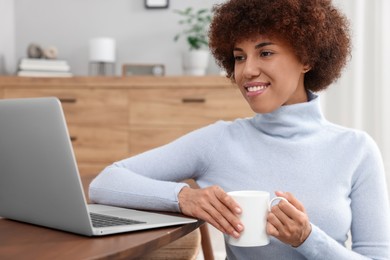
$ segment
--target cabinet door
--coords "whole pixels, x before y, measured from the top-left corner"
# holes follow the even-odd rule
[[[172,141],[202,126],[169,126],[165,125],[161,126],[157,125],[151,126],[144,125],[146,126],[133,126],[129,131],[129,150],[131,155],[135,155],[160,146],[167,144]]]
[[[130,89],[129,118],[130,125],[197,125],[197,126],[209,124],[221,119],[226,120],[232,120],[237,118],[250,116],[254,114],[247,103],[241,95],[238,89],[233,88],[214,88],[202,89],[198,88],[188,89],[173,88],[147,89]]]
[[[98,126],[100,127],[77,125],[72,124],[68,126],[70,135],[76,158],[78,162],[97,163],[110,163],[125,158],[129,155],[128,150],[128,133],[126,128],[121,126]]]
[[[59,98],[62,104],[66,118],[68,124],[85,124],[104,125],[108,124],[123,125],[127,125],[128,111],[127,94],[127,90],[114,90],[92,89],[19,89],[5,89],[4,94],[4,98],[14,98],[41,97],[54,96]]]

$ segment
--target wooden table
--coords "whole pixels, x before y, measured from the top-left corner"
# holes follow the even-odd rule
[[[187,235],[201,225],[201,221],[184,225],[140,231],[122,234],[91,238],[46,228],[4,219],[0,217],[0,259],[65,259],[70,259],[74,260],[79,259],[130,259],[141,256],[172,242],[183,236]],[[83,177],[84,190],[92,177]]]

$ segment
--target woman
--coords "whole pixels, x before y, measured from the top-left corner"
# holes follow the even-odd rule
[[[116,163],[106,168],[90,185],[90,198],[95,202],[135,208],[180,211],[184,214],[205,220],[227,235],[239,237],[244,228],[239,220],[240,208],[226,192],[234,190],[265,190],[288,199],[274,206],[268,216],[267,233],[272,236],[270,245],[259,247],[236,247],[226,244],[227,259],[390,259],[390,218],[383,166],[378,148],[372,139],[365,133],[335,125],[327,121],[320,112],[319,97],[313,93],[325,89],[339,77],[350,52],[350,42],[347,20],[328,0],[231,0],[215,7],[210,32],[210,48],[218,63],[237,86],[256,115],[252,118],[236,120],[232,122],[219,122],[190,133],[167,145]],[[179,181],[190,178],[194,178],[202,189],[193,189]],[[344,246],[350,230],[352,235],[352,251]]]

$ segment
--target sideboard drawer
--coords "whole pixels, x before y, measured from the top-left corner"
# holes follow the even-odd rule
[[[231,88],[219,89],[201,89],[197,88],[189,89],[172,88],[160,89],[134,89],[130,90],[130,97],[131,103],[129,104],[130,124],[137,124],[148,125],[152,124],[165,125],[179,124],[182,125],[204,125],[209,124],[221,119],[230,120],[241,117],[246,117],[251,114],[251,110],[239,91],[232,86]]]
[[[88,124],[112,124],[127,125],[128,109],[127,90],[112,90],[90,89],[76,90],[78,89],[4,89],[4,98],[44,97],[51,96],[55,96],[59,98],[62,103],[67,122],[69,124],[77,123]]]
[[[129,155],[128,150],[128,132],[126,128],[121,126],[99,127],[93,127],[69,125],[69,132],[76,158],[78,162],[100,163],[105,162],[110,163],[125,158]]]

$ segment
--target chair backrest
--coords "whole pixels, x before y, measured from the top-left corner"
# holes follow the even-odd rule
[[[166,259],[173,260],[194,260],[198,259],[198,255],[200,251],[201,239],[201,235],[199,229],[196,230],[181,238],[150,253],[139,258],[135,258],[138,260],[168,260]]]
[[[143,75],[160,76],[164,76],[165,74],[165,65],[163,64],[123,64],[122,67],[122,76],[130,76]]]

